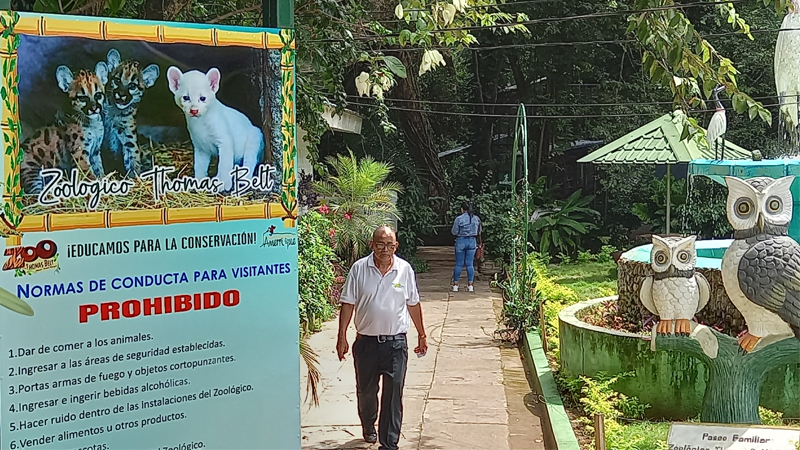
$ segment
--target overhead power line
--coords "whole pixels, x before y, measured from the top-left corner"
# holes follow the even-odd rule
[[[559,42],[549,42],[527,43],[511,44],[492,46],[464,47],[463,50],[474,51],[484,51],[517,48],[553,47],[572,46],[595,45],[615,45],[635,43],[639,41],[632,39],[617,39],[615,40],[571,41]],[[449,47],[402,47],[400,48],[376,49],[367,51],[372,53],[376,53],[380,52],[385,53],[406,52],[426,50],[437,50],[448,51],[453,49]],[[794,31],[800,31],[800,28],[772,28],[768,29],[752,29],[749,31],[753,34],[776,33]],[[705,39],[709,38],[729,36],[745,36],[741,31],[730,31],[732,32],[712,33],[702,34],[701,37]]]
[[[522,1],[516,1],[483,5],[479,5],[467,6],[466,9],[481,9],[508,6],[515,6],[529,4],[557,3],[563,0],[524,0]],[[394,15],[394,11],[384,10],[376,10],[367,12],[370,14],[390,14]],[[403,9],[407,12],[418,12],[429,11],[423,9]]]
[[[640,13],[665,11],[675,9],[679,9],[704,6],[719,5],[726,3],[739,3],[749,0],[729,0],[724,2],[706,1],[697,2],[689,4],[676,4],[637,10],[615,11],[597,12],[578,15],[540,18],[532,19],[526,21],[496,24],[491,26],[485,26],[481,25],[460,27],[446,28],[431,30],[430,33],[440,33],[454,31],[472,31],[484,29],[493,29],[513,27],[521,25],[530,25],[542,23],[562,22],[567,21],[610,17]],[[357,36],[353,38],[356,40],[378,40],[393,37],[399,37],[399,34],[389,34],[391,35],[369,36]],[[312,40],[309,42],[340,42],[345,39],[333,38],[329,39]]]
[[[415,100],[392,98],[384,98],[385,101],[442,105],[486,107],[518,107],[520,103],[491,103],[469,102],[436,101],[428,100]],[[606,103],[563,104],[541,103],[536,104],[528,103],[525,104],[526,107],[572,107],[595,106],[630,106],[645,105],[674,104],[670,101],[663,101],[661,102],[638,102]],[[365,99],[370,97],[360,97],[356,95],[348,95],[347,98]]]
[[[667,112],[653,112],[651,113],[630,113],[608,114],[594,114],[556,115],[529,115],[528,118],[547,119],[566,119],[589,118],[623,118],[621,117],[661,116]],[[388,106],[390,110],[414,112],[434,114],[463,116],[474,117],[490,117],[501,118],[506,117],[513,118],[517,117],[517,114],[493,114],[473,113],[453,111],[447,111],[429,110],[414,108],[407,108]],[[349,102],[348,105],[354,105],[373,108],[379,107],[377,105],[367,104],[355,102]],[[704,110],[693,110],[692,113],[696,113],[715,112],[714,108]],[[762,105],[765,107],[779,106],[779,104],[774,104]]]
[[[675,103],[671,101],[653,101],[651,102],[628,102],[606,103],[525,103],[525,107],[542,108],[588,107],[610,107],[671,105]],[[429,100],[416,100],[393,98],[384,98],[385,101],[404,103],[415,103],[435,105],[461,106],[480,107],[518,107],[520,103],[492,103],[470,102],[439,101]],[[778,96],[766,96],[764,97],[754,97],[753,100],[775,100]],[[356,95],[347,95],[348,98],[360,100],[367,100],[372,97],[363,97]],[[708,110],[712,112],[716,110]]]

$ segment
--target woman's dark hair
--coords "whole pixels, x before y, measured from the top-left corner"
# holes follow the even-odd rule
[[[474,213],[472,207],[472,206],[469,202],[465,201],[461,204],[461,209],[465,211],[469,214],[470,218],[470,224],[472,221],[472,217],[473,219]]]

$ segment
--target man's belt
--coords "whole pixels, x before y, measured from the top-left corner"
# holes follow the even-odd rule
[[[406,333],[400,333],[402,334],[390,335],[383,335],[373,336],[358,334],[357,337],[371,338],[375,338],[380,343],[388,341],[406,341]]]

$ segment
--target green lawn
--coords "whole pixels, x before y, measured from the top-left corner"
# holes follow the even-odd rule
[[[558,315],[561,310],[578,302],[590,299],[605,297],[616,294],[616,264],[612,261],[603,262],[588,261],[567,264],[551,265],[546,267],[540,266],[536,268],[537,288],[542,297],[547,331],[548,353],[552,360],[558,360]]]
[[[581,301],[595,298],[604,297],[616,294],[617,285],[616,272],[616,264],[613,261],[609,262],[586,262],[570,264],[556,265],[552,265],[548,267],[548,273],[555,283],[568,287],[575,291],[581,299]]]

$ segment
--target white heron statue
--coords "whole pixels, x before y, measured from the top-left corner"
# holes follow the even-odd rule
[[[781,29],[788,29],[792,31],[779,31],[777,39],[774,60],[774,69],[776,89],[780,105],[780,115],[785,124],[785,129],[795,141],[798,130],[798,105],[800,101],[800,50],[800,31],[795,31],[800,29],[800,0],[790,0],[789,5],[789,10],[782,22]]]
[[[727,130],[727,124],[726,111],[719,98],[719,92],[724,89],[724,85],[718,85],[713,89],[712,94],[715,105],[715,111],[710,120],[706,132],[706,138],[709,149],[713,150],[715,160],[720,159],[724,159],[724,153],[725,147],[724,136]]]

